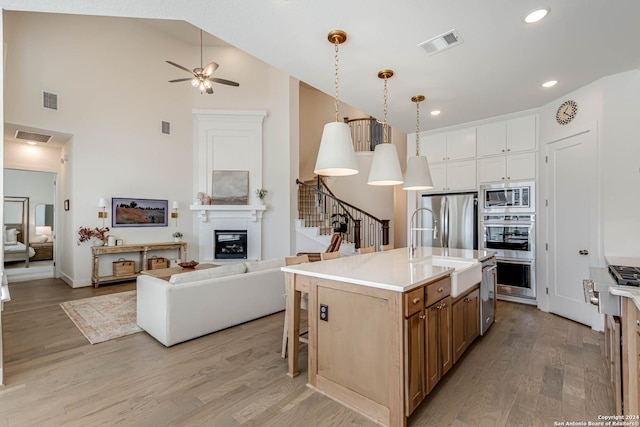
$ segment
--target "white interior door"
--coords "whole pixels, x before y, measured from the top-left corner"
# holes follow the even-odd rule
[[[598,176],[595,132],[588,131],[547,144],[547,156],[548,210],[549,268],[548,272],[549,302],[549,311],[592,327],[598,316],[596,307],[585,302],[581,280],[589,278],[589,264],[597,265],[598,253]]]

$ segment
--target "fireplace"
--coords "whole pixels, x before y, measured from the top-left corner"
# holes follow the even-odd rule
[[[214,251],[214,259],[247,259],[247,230],[215,230]]]

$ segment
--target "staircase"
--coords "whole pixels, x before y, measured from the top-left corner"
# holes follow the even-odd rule
[[[324,251],[330,243],[332,233],[340,233],[344,240],[339,251],[345,255],[354,254],[358,248],[373,246],[378,249],[381,244],[388,244],[388,234],[389,220],[381,220],[354,206],[337,198],[325,184],[321,177],[320,178],[305,182],[297,181],[298,187],[298,219],[296,225],[296,236],[297,251]]]

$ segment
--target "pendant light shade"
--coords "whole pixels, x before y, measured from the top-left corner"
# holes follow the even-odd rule
[[[325,124],[314,171],[315,174],[329,176],[346,176],[358,173],[358,167],[352,141],[350,128],[348,124],[343,122],[333,122]]]
[[[398,156],[396,146],[387,140],[388,127],[387,120],[387,80],[394,75],[392,70],[383,70],[378,73],[378,77],[384,80],[384,118],[383,143],[376,145],[369,175],[368,180],[369,185],[385,186],[403,184],[403,178]]]
[[[382,144],[378,144],[375,149],[368,180],[368,184],[382,186],[403,184],[403,179],[396,147],[394,144],[386,143]]]
[[[338,66],[338,57],[339,45],[346,41],[347,36],[345,32],[340,30],[333,30],[328,35],[328,39],[335,47],[335,77],[334,81],[335,87],[335,98],[334,102],[335,110],[335,122],[329,123],[324,126],[322,137],[314,171],[315,174],[329,176],[345,176],[357,174],[358,172],[357,162],[351,136],[350,126],[346,123],[338,121],[338,108],[339,104],[338,89],[339,85]]]
[[[403,186],[403,190],[426,190],[434,188],[427,159],[425,156],[413,156],[407,160],[407,167]]]
[[[424,95],[418,95],[411,98],[412,101],[416,103],[416,155],[408,159],[403,190],[426,190],[434,188],[427,159],[426,157],[420,155],[420,142],[419,138],[420,128],[420,124],[419,103],[425,100]]]

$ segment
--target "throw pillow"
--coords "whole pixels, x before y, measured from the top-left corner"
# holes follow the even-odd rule
[[[169,282],[175,285],[176,284],[188,283],[192,282],[199,281],[245,273],[247,267],[243,264],[232,264],[224,266],[193,271],[191,272],[181,273],[172,275]]]
[[[247,273],[252,272],[259,271],[276,268],[284,267],[285,265],[284,259],[280,258],[275,259],[265,260],[250,262],[245,262]]]
[[[5,235],[5,244],[12,245],[18,244],[17,243],[17,235],[19,231],[15,229],[7,229]]]

